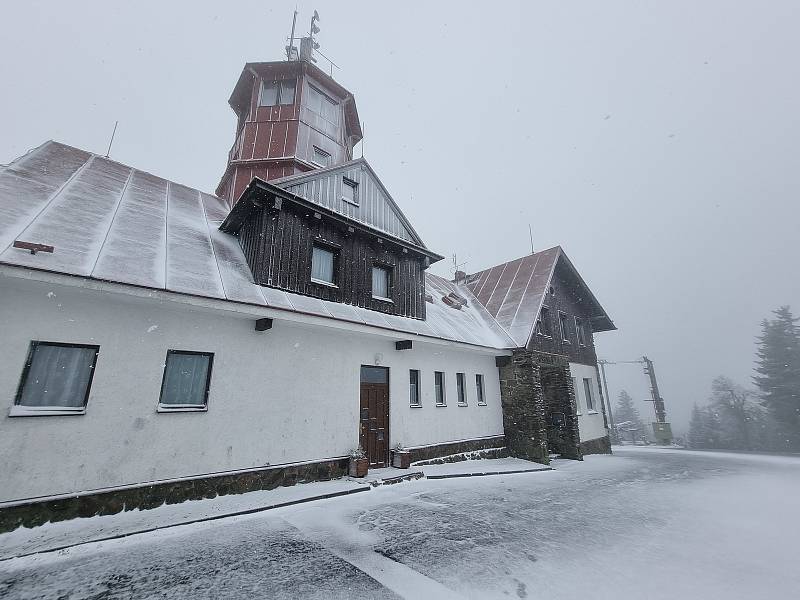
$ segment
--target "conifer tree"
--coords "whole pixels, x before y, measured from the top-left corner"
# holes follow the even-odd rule
[[[775,319],[765,319],[762,323],[762,333],[758,340],[756,375],[753,379],[761,393],[762,403],[774,421],[779,437],[776,444],[777,449],[796,451],[800,450],[800,329],[797,324],[800,319],[793,317],[789,306],[783,306],[774,311]]]
[[[631,396],[623,389],[619,395],[614,413],[615,423],[618,430],[618,435],[620,439],[630,440],[632,432],[635,439],[639,439],[646,434],[646,429],[644,424]]]

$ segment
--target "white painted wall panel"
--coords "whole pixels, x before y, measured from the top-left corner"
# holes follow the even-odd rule
[[[576,380],[576,399],[579,415],[578,419],[579,425],[580,441],[587,441],[603,437],[607,435],[603,417],[598,384],[599,380],[597,367],[574,363],[569,363],[571,374]],[[595,411],[588,411],[583,382],[583,378],[591,379],[592,390],[595,406]]]
[[[0,280],[0,329],[4,334],[0,352],[0,479],[0,501],[4,501],[231,470],[343,456],[358,442],[359,365],[374,364],[377,353],[382,355],[382,365],[390,367],[390,444],[423,445],[503,434],[498,375],[491,353],[416,342],[410,351],[395,351],[393,340],[372,335],[276,320],[272,331],[254,332],[254,319],[207,309],[182,307],[150,298],[128,298],[105,292],[8,278]],[[100,354],[85,416],[8,417],[31,340],[100,344]],[[208,413],[156,413],[166,351],[171,348],[215,352]],[[421,369],[423,409],[409,408],[408,368]],[[447,372],[448,408],[435,408],[433,397],[433,370]],[[456,405],[455,372],[467,373],[469,407]],[[487,407],[476,406],[474,373],[485,373]]]

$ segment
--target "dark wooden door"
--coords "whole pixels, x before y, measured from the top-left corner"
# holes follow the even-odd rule
[[[370,468],[388,467],[389,433],[389,393],[388,368],[362,366],[361,369],[359,441],[361,446],[368,456]]]

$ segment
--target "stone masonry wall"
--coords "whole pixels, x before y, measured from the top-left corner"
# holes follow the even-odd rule
[[[538,366],[535,364],[532,352],[522,349],[516,349],[511,357],[498,357],[505,440],[508,451],[511,456],[548,464],[549,456],[547,445],[546,412]]]
[[[575,395],[568,363],[564,360],[563,364],[543,365],[539,367],[542,386],[545,401],[547,421],[547,437],[549,450],[560,455],[562,458],[581,459],[580,440]]]

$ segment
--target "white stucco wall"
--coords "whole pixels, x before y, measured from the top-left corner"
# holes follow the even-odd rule
[[[604,437],[607,433],[603,417],[597,367],[574,363],[569,363],[571,375],[576,381],[575,390],[578,415],[580,441],[586,441]],[[594,401],[594,411],[587,410],[587,400],[583,382],[584,378],[591,379],[592,392]]]
[[[396,351],[391,337],[276,320],[272,331],[254,332],[254,317],[101,291],[0,277],[0,456],[0,501],[4,501],[270,465],[318,460],[343,456],[358,443],[360,364],[374,364],[376,354],[382,354],[382,365],[390,367],[390,445],[418,446],[503,434],[498,375],[493,351],[414,341],[413,350]],[[99,344],[101,347],[85,416],[7,417],[14,399],[31,340]],[[166,353],[169,348],[215,353],[207,413],[156,413]],[[409,407],[408,371],[411,367],[421,370],[422,409]],[[445,371],[448,407],[434,407],[433,370]],[[469,407],[456,406],[456,371],[466,373]],[[476,406],[475,373],[484,373],[487,406]]]

